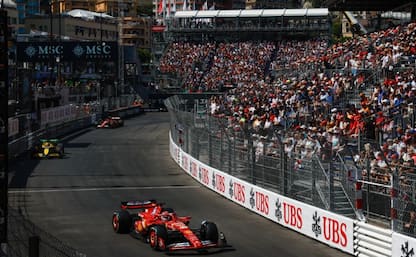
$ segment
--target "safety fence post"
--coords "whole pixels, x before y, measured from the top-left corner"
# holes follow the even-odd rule
[[[393,171],[391,175],[391,189],[390,193],[391,199],[391,209],[390,213],[391,223],[391,228],[393,231],[397,231],[398,227],[398,213],[399,201],[398,197],[399,183],[398,172],[398,168],[396,167]]]
[[[39,248],[40,240],[39,236],[32,236],[30,237],[29,238],[29,257],[39,257]]]

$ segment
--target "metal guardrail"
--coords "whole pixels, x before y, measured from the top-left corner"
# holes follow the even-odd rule
[[[9,207],[8,214],[8,257],[18,257],[31,255],[30,252],[35,251],[33,256],[54,257],[85,257],[86,255],[69,246],[50,234],[46,232],[29,220],[24,217],[19,211]],[[90,115],[84,118],[62,123],[36,131],[32,132],[25,136],[9,143],[9,158],[15,158],[27,152],[32,146],[32,142],[44,137],[59,137],[92,125],[93,120]]]
[[[392,231],[387,229],[383,229],[363,222],[355,221],[354,224],[354,252],[355,256],[364,257],[368,256],[379,257],[388,257],[392,256]]]
[[[74,120],[57,123],[39,130],[31,132],[21,137],[11,141],[8,145],[9,155],[10,158],[14,158],[22,154],[28,150],[32,147],[32,143],[42,138],[59,137],[92,125],[103,117],[103,113],[93,113],[93,114],[80,118]],[[107,113],[113,115],[117,115],[123,118],[128,118],[143,113],[143,109],[137,106],[130,106],[128,107],[123,107],[107,111]]]
[[[27,219],[17,210],[9,208],[8,219],[8,254],[9,257],[13,257],[30,256],[33,251],[38,251],[38,255],[34,255],[32,256],[53,257],[86,257],[86,255],[69,246],[52,235],[34,224],[34,223]]]
[[[49,126],[44,129],[36,130],[38,131],[31,132],[26,135],[22,137],[9,142],[8,146],[9,154],[9,158],[14,158],[22,154],[31,149],[33,143],[42,138],[59,137],[72,132],[92,125],[93,120],[92,117],[98,118],[101,117],[101,114],[94,114],[94,115],[70,121],[60,123],[53,126]]]
[[[85,257],[86,255],[71,247],[37,226],[34,223],[27,219],[17,210],[9,208],[8,215],[8,257],[17,257],[28,256],[28,252],[35,251],[35,256],[50,257]],[[49,138],[51,137],[58,138],[94,125],[102,117],[102,113],[95,113],[85,117],[70,121],[56,124],[30,133],[20,138],[14,140],[9,143],[9,158],[16,158],[31,149],[32,143],[41,138]],[[123,118],[126,118],[141,114],[143,113],[143,109],[137,106],[129,106],[108,111],[110,114],[117,115]]]

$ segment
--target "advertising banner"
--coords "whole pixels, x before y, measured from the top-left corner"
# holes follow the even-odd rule
[[[208,166],[186,153],[171,141],[172,146],[175,150],[172,156],[175,160],[186,172],[205,186],[231,200],[281,225],[296,231],[307,236],[348,253],[354,254],[353,243],[353,220],[330,212],[292,199],[264,189],[237,178],[233,177],[228,174]]]
[[[411,257],[416,255],[416,238],[410,237],[397,233],[394,232],[392,236],[392,257]]]
[[[71,105],[68,105],[64,106],[54,107],[49,109],[45,109],[41,111],[41,125],[44,126],[47,124],[52,124],[57,122],[61,122],[69,120],[74,119],[76,115],[76,107]]]
[[[53,61],[68,62],[91,61],[97,60],[98,61],[105,61],[118,62],[118,47],[117,42],[84,42],[62,41],[60,42],[17,42],[17,60],[20,62],[36,62],[47,61],[45,62]]]

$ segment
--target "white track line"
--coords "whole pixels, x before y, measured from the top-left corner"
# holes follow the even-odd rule
[[[72,188],[50,189],[29,189],[13,190],[9,190],[8,192],[9,194],[26,193],[39,193],[60,192],[74,192],[95,191],[104,191],[125,190],[143,190],[164,189],[188,189],[199,188],[202,186],[158,186],[154,187],[109,187],[87,188]]]

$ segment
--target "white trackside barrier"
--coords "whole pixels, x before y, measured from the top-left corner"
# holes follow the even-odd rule
[[[351,219],[292,199],[264,189],[232,176],[226,173],[206,165],[185,152],[174,142],[170,134],[170,153],[175,162],[188,174],[206,187],[242,206],[281,225],[321,242],[355,256],[362,257],[416,257],[416,238],[407,236],[360,221]]]
[[[415,256],[416,252],[416,238],[411,237],[407,236],[394,232],[393,235],[393,242],[392,251],[393,249],[392,257],[410,257]]]
[[[353,220],[344,216],[333,213],[278,194],[267,190],[232,176],[226,173],[211,167],[201,162],[185,152],[170,139],[170,153],[175,162],[187,173],[203,185],[230,200],[246,208],[283,226],[335,248],[339,249],[350,254],[354,253],[354,228]]]
[[[392,236],[393,232],[388,229],[384,229],[362,222],[358,221],[354,221],[354,255],[361,257],[388,257],[392,256]]]

